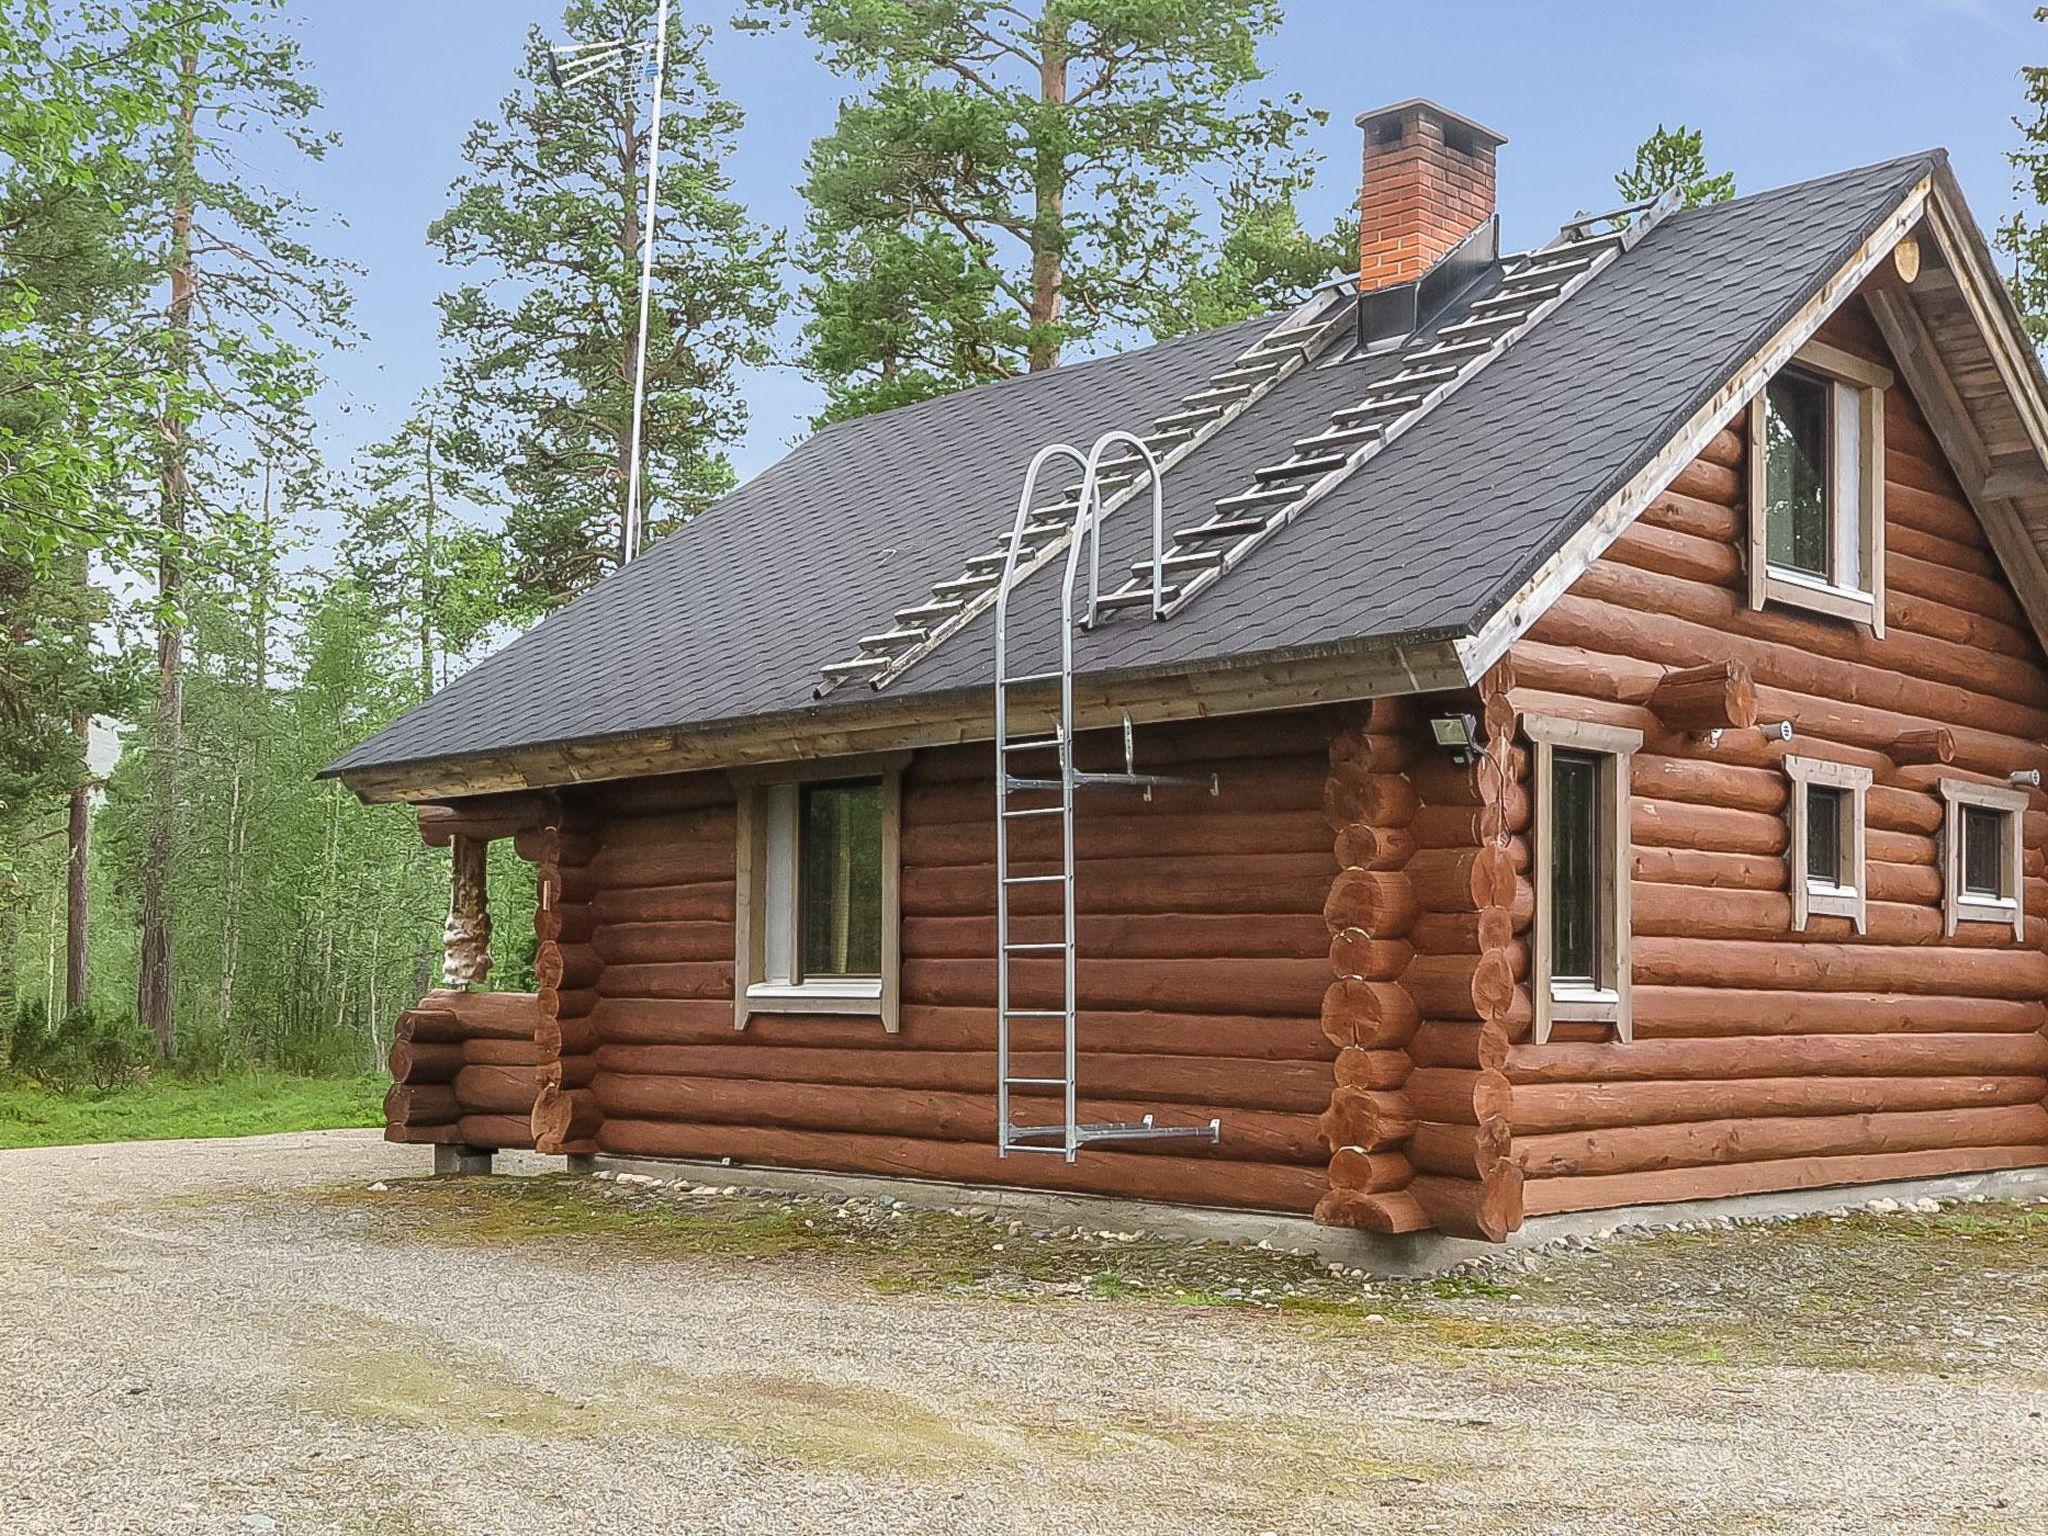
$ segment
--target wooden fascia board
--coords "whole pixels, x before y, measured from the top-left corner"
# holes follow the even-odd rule
[[[1992,485],[1993,468],[1975,421],[1949,375],[1933,337],[1907,292],[1884,291],[1871,294],[1870,309],[1938,443],[1947,455],[1966,498],[1982,524],[2038,641],[2048,650],[2048,564],[2010,499],[1997,495]]]
[[[411,803],[681,773],[993,740],[992,690],[976,690],[970,695],[885,698],[860,708],[801,711],[697,727],[550,744],[342,771],[336,776],[366,804]],[[1076,729],[1115,728],[1127,715],[1136,723],[1149,724],[1216,716],[1251,714],[1462,687],[1466,681],[1453,642],[1439,640],[1322,648],[1312,652],[1266,657],[1129,679],[1076,677],[1074,697]],[[1052,725],[1057,717],[1056,690],[1020,691],[1010,716],[1013,730]]]
[[[1829,315],[1854,292],[1923,216],[1934,190],[1932,175],[1919,180],[1898,206],[1796,313],[1714,393],[1659,452],[1620,488],[1547,561],[1458,648],[1469,681],[1478,681],[1552,604],[1563,595],[1758,391],[1809,341]]]

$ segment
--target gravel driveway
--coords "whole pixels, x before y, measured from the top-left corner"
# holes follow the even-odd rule
[[[676,1199],[590,1180],[413,1181],[426,1156],[356,1132],[0,1153],[0,1532],[333,1532],[414,1536],[606,1532],[996,1533],[1275,1532],[2041,1532],[2048,1516],[2048,1208],[1998,1208],[1621,1242],[1488,1280],[1365,1288],[1280,1256],[1164,1248],[814,1203]]]

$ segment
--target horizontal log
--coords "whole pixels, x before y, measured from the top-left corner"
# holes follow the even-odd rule
[[[1647,703],[1670,729],[1685,732],[1704,732],[1723,729],[1748,729],[1757,723],[1757,690],[1748,666],[1738,661],[1723,661],[1669,670],[1653,688]]]
[[[1369,1152],[1357,1147],[1339,1147],[1332,1154],[1329,1165],[1329,1177],[1333,1189],[1364,1193],[1396,1189],[1405,1185],[1413,1175],[1413,1170],[1407,1159],[1399,1153]]]
[[[429,1043],[400,1038],[393,1045],[388,1058],[390,1074],[397,1084],[441,1084],[451,1082],[463,1064],[464,1048],[459,1042]]]
[[[1144,912],[1320,912],[1338,866],[1327,846],[1321,853],[1253,854],[1205,859],[1145,858],[1095,861],[1077,875],[1073,895],[1079,912],[1122,915]],[[901,882],[902,910],[907,917],[988,914],[993,912],[994,882],[990,868],[948,866],[932,868],[905,867]],[[1057,912],[1061,898],[1055,885],[1016,887],[1012,911],[1027,914]],[[1020,863],[1013,874],[1056,873],[1054,869]]]
[[[707,921],[663,921],[659,922],[607,922],[594,931],[588,949],[601,963],[624,964],[692,960],[712,960],[732,957],[736,943],[731,922]],[[577,950],[584,946],[564,945],[564,949]]]
[[[1716,1083],[1749,1078],[1952,1076],[1966,1074],[2037,1077],[2048,1074],[2048,1037],[2036,1031],[2025,1033],[1937,1032],[1920,1034],[1747,1036],[1695,1039],[1639,1039],[1631,1043],[1517,1045],[1508,1050],[1505,1070],[1516,1091],[1518,1112],[1523,1085],[1583,1086],[1587,1084],[1643,1081]]]
[[[729,1004],[734,994],[735,960],[728,958],[721,961],[707,961],[607,966],[595,988],[601,998],[633,997],[714,1000],[723,998]]]
[[[968,1092],[992,1091],[998,1074],[993,1050],[877,1050],[746,1043],[696,1046],[606,1045],[596,1052],[597,1066],[606,1073]],[[1315,1114],[1326,1107],[1333,1082],[1332,1065],[1322,1061],[1255,1060],[1194,1056],[1096,1052],[1080,1054],[1077,1077],[1088,1093],[1105,1098],[1157,1100]],[[1050,1052],[1018,1050],[1011,1055],[1012,1076],[1059,1077],[1060,1057]]]
[[[1793,930],[1791,897],[1781,892],[1732,890],[1645,882],[1632,893],[1634,934],[1644,936],[1737,939],[1758,942],[1806,943],[1818,939],[1841,943],[1889,945],[1929,945],[1943,942],[1974,947],[2011,947],[2011,928],[1985,924],[1963,925],[1955,936],[1944,941],[1942,915],[1933,906],[1866,900],[1867,930],[1858,936],[1849,918],[1810,916],[1804,930]]]
[[[534,1145],[529,1113],[516,1115],[490,1114],[465,1114],[455,1124],[456,1137],[461,1143],[485,1149],[529,1149]]]
[[[1434,1227],[1448,1234],[1499,1243],[1524,1222],[1523,1173],[1514,1164],[1504,1164],[1484,1179],[1470,1180],[1418,1173],[1407,1189],[1421,1206]]]
[[[1214,1158],[1158,1156],[1101,1146],[1073,1165],[1051,1156],[997,1157],[993,1142],[932,1141],[867,1133],[810,1132],[776,1128],[607,1119],[596,1134],[600,1149],[614,1155],[703,1160],[729,1158],[738,1163],[1104,1194],[1251,1209],[1310,1212],[1328,1187],[1324,1167],[1246,1163]]]
[[[1335,856],[1340,867],[1352,867],[1374,871],[1399,869],[1407,865],[1415,854],[1416,846],[1412,833],[1404,828],[1384,827],[1362,822],[1354,822],[1338,830],[1335,835]]]
[[[1406,774],[1369,773],[1353,775],[1333,770],[1327,781],[1323,804],[1323,818],[1330,832],[1356,822],[1407,828],[1416,820],[1418,801],[1415,789]]]
[[[1528,1215],[1729,1197],[1774,1191],[1839,1187],[2042,1165],[2048,1158],[2041,1145],[1961,1147],[1909,1152],[1810,1157],[1610,1175],[1531,1179],[1525,1186],[1525,1204]]]
[[[733,879],[736,851],[735,831],[729,818],[722,816],[684,840],[665,840],[643,823],[633,826],[635,836],[629,841],[618,841],[615,832],[608,831],[606,847],[581,871],[564,871],[565,888],[576,888],[582,875],[594,890],[628,887],[662,887]]]
[[[1974,995],[2017,1000],[2037,1000],[2048,991],[2048,956],[2037,949],[1920,947],[1641,937],[1633,945],[1634,981],[1640,986],[1735,987],[1811,992],[1897,992],[1928,996]]]
[[[1312,1015],[1319,1009],[1331,975],[1323,961],[1304,959],[1093,959],[1084,954],[1078,964],[1078,993],[1097,1009],[1151,1010],[1245,1014]],[[908,959],[902,965],[903,1000],[920,1005],[993,1006],[995,989],[994,969],[985,961]],[[1027,1008],[1057,1005],[1061,994],[1062,962],[1020,958],[1011,967],[1012,1005]]]
[[[1515,1154],[1530,1177],[1622,1173],[1699,1165],[1749,1162],[1785,1158],[1919,1151],[1974,1146],[2040,1145],[2048,1153],[2048,1107],[2032,1105],[1707,1121],[1690,1124],[1639,1126],[1516,1137]]]
[[[1498,1020],[1508,1008],[1514,988],[1516,966],[1506,951],[1494,950],[1482,955],[1417,955],[1401,979],[1422,1016],[1437,1019],[1465,1019]]]
[[[1412,1136],[1417,1119],[1407,1099],[1398,1091],[1371,1091],[1340,1086],[1335,1090],[1318,1126],[1322,1137],[1331,1147],[1348,1146],[1368,1151],[1378,1151],[1396,1147]]]
[[[430,992],[401,1018],[400,1029],[405,1038],[424,1043],[445,1043],[479,1036],[497,1038],[530,1038],[539,1017],[538,1000],[533,993],[438,990]]]
[[[925,1140],[994,1142],[997,1120],[994,1090],[978,1093],[726,1079],[693,1079],[599,1073],[591,1086],[606,1117],[892,1135]],[[1125,1149],[1145,1155],[1327,1165],[1329,1146],[1320,1139],[1314,1116],[1253,1109],[1179,1105],[1168,1113],[1154,1105],[1091,1095],[1081,1100],[1080,1119],[1090,1123],[1133,1123],[1157,1111],[1160,1124],[1199,1125],[1221,1120],[1221,1141],[1133,1141]],[[1013,1102],[1014,1124],[1056,1123],[1056,1100],[1019,1096]]]
[[[1328,945],[1329,972],[1340,978],[1390,982],[1402,976],[1414,957],[1414,947],[1403,939],[1376,939],[1359,929],[1346,929],[1333,936]]]
[[[2048,1008],[2038,993],[1999,997],[1859,990],[1752,989],[1716,975],[1699,984],[1669,984],[1647,981],[1639,964],[1630,1000],[1638,1041],[1675,1038],[1720,1038],[1759,1035],[1859,1035],[1956,1032],[2033,1033],[2048,1027]]]
[[[1348,1047],[1339,1050],[1333,1065],[1335,1080],[1339,1085],[1366,1090],[1380,1090],[1400,1087],[1414,1067],[1406,1051],[1395,1049],[1376,1049]]]
[[[1502,1071],[1509,1058],[1509,1044],[1502,1029],[1471,1023],[1432,1021],[1420,1024],[1405,1050],[1415,1067],[1452,1067],[1470,1070]]]
[[[1706,541],[1731,544],[1743,533],[1743,517],[1735,507],[1668,490],[1646,507],[1639,520],[1641,524],[1691,536]]]
[[[626,923],[695,922],[732,923],[735,910],[735,888],[732,879],[678,886],[599,890],[591,896],[587,906],[596,924]],[[565,922],[564,939],[573,938]]]
[[[580,791],[590,813],[609,819],[668,816],[711,807],[732,807],[736,795],[731,782],[723,772],[701,772],[606,782]]]
[[[530,1114],[539,1085],[536,1068],[491,1066],[467,1066],[454,1079],[454,1090],[465,1114]]]
[[[387,1091],[383,1105],[384,1119],[391,1126],[416,1127],[452,1124],[460,1118],[461,1108],[454,1087],[441,1083],[394,1083]]]
[[[1085,861],[1139,857],[1203,857],[1220,855],[1320,852],[1329,846],[1331,834],[1322,816],[1314,810],[1165,813],[1148,808],[1110,817],[1086,805],[1077,807],[1074,830],[1076,858]],[[921,824],[905,822],[901,856],[907,865],[992,865],[995,855],[995,813],[992,792],[979,821]],[[1061,835],[1054,819],[1012,821],[1008,845],[1013,860],[1058,859]]]
[[[603,1112],[597,1093],[589,1088],[566,1089],[548,1084],[542,1088],[531,1110],[530,1127],[536,1150],[549,1155],[559,1154],[570,1145],[595,1136],[602,1124]]]
[[[1507,905],[1513,900],[1515,875],[1513,859],[1496,844],[1419,849],[1404,869],[1421,910],[1441,912],[1475,911],[1490,905]]]
[[[731,1001],[611,999],[602,1002],[592,1019],[606,1044],[804,1046],[870,1050],[893,1056],[913,1050],[994,1050],[996,1035],[994,1008],[905,1006],[899,1034],[887,1034],[876,1019],[823,1016],[758,1015],[741,1032],[734,1029]],[[1077,1014],[1077,1034],[1081,1050],[1131,1054],[1152,1052],[1252,1060],[1331,1061],[1336,1050],[1312,1016],[1298,1018],[1085,1009]],[[1058,1020],[1042,1030],[1020,1020],[1015,1026],[1020,1048],[1057,1036]]]
[[[1403,1089],[1420,1120],[1465,1125],[1505,1124],[1511,1112],[1512,1091],[1506,1076],[1494,1071],[1470,1071],[1454,1068],[1423,1068],[1411,1074]]]
[[[1850,1077],[1758,1077],[1716,1081],[1567,1083],[1520,1086],[1513,1092],[1513,1123],[1517,1137],[1615,1127],[1669,1125],[1706,1120],[1749,1120],[1796,1116],[1837,1116],[1866,1113],[1941,1110],[2038,1103],[2048,1095],[2048,1080],[2040,1076],[1975,1076]]]
[[[1321,1225],[1393,1235],[1426,1230],[1430,1225],[1429,1217],[1415,1197],[1400,1188],[1383,1192],[1364,1192],[1349,1190],[1332,1190],[1315,1206],[1314,1219]]]
[[[1340,1047],[1381,1048],[1399,1047],[1416,1031],[1418,1017],[1414,998],[1407,988],[1396,983],[1370,981],[1359,978],[1340,978],[1325,989],[1319,1015],[1323,1036]]]
[[[1312,958],[1327,953],[1329,936],[1324,923],[1312,914],[1139,914],[1127,915],[1087,914],[1078,918],[1074,935],[1082,956],[1125,959]],[[971,959],[984,961],[992,970],[996,951],[995,925],[992,917],[907,917],[900,928],[904,956],[919,959]],[[1013,917],[1010,942],[1057,942],[1061,936],[1060,919],[1049,915]],[[733,947],[728,931],[726,949]]]
[[[1335,934],[1349,928],[1363,929],[1377,937],[1398,937],[1406,932],[1414,920],[1417,908],[1413,890],[1405,875],[1398,871],[1371,871],[1347,868],[1336,876],[1322,910],[1328,933]]]
[[[1509,1157],[1512,1139],[1505,1126],[1488,1126],[1426,1122],[1419,1124],[1414,1135],[1403,1147],[1416,1172],[1472,1180],[1493,1175]]]

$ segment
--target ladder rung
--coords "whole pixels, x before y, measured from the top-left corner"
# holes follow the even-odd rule
[[[1285,483],[1265,486],[1257,490],[1220,499],[1214,504],[1219,512],[1234,513],[1282,503],[1297,499],[1301,493],[1301,486]]]
[[[1438,336],[1460,336],[1470,333],[1490,333],[1511,325],[1519,318],[1514,312],[1476,316],[1444,328],[1438,332]]]
[[[1278,465],[1262,467],[1254,471],[1254,478],[1263,483],[1296,480],[1324,474],[1344,467],[1348,461],[1348,455],[1334,453],[1294,460]]]
[[[1060,779],[1005,775],[1005,786],[1010,789],[1044,790],[1065,789],[1065,782]]]
[[[1201,569],[1220,564],[1224,558],[1222,551],[1210,550],[1168,553],[1161,562],[1161,570],[1169,573],[1176,570]],[[1150,559],[1132,563],[1131,569],[1134,575],[1148,578],[1153,568],[1153,563]]]
[[[1206,387],[1183,397],[1181,403],[1185,406],[1191,407],[1216,405],[1225,409],[1252,393],[1254,386],[1249,383],[1220,383],[1213,379]]]
[[[1056,1018],[1063,1019],[1067,1016],[1065,1010],[1031,1009],[1010,1009],[1004,1011],[1004,1018]]]
[[[1043,671],[1034,673],[1011,675],[1002,680],[1004,686],[1009,686],[1061,678],[1064,673],[1057,671]]]
[[[820,669],[826,677],[852,677],[884,670],[894,663],[890,657],[883,655],[857,657],[844,662],[828,664]]]
[[[1123,608],[1151,604],[1153,597],[1152,588],[1149,582],[1141,585],[1133,583],[1098,598],[1098,606],[1102,608]],[[1178,596],[1178,589],[1175,585],[1165,584],[1160,595],[1164,601],[1171,602]],[[1148,561],[1145,568],[1150,569]]]
[[[1563,248],[1551,248],[1533,255],[1527,263],[1509,275],[1506,281],[1510,283],[1527,278],[1543,278],[1581,270],[1592,265],[1602,254],[1598,251],[1586,251],[1575,246]]]
[[[1011,1140],[1004,1143],[1005,1149],[1010,1152],[1060,1156],[1065,1155],[1064,1143],[1056,1145],[1045,1145]],[[1062,1128],[1051,1128],[1052,1133],[1064,1135]]]
[[[1052,1086],[1065,1087],[1068,1079],[1062,1078],[1032,1077],[1012,1077],[1004,1080],[1008,1086]]]
[[[900,624],[913,624],[922,620],[948,617],[961,611],[966,605],[959,600],[933,602],[897,610],[893,616]]]
[[[1062,744],[1063,737],[1057,735],[1049,738],[1037,738],[1018,741],[1005,741],[1003,750],[1011,752],[1026,751],[1056,747]]]
[[[1363,423],[1349,427],[1333,427],[1313,436],[1297,440],[1292,445],[1296,453],[1314,453],[1327,448],[1338,446],[1353,447],[1381,436],[1384,428],[1378,423]]]
[[[985,574],[964,577],[954,580],[935,584],[932,590],[935,595],[942,596],[953,593],[968,594],[989,589],[999,584],[1001,580],[1000,572],[990,572]]]
[[[1258,517],[1215,519],[1200,525],[1176,531],[1174,538],[1176,543],[1191,542],[1236,537],[1261,530],[1266,526],[1266,519]]]
[[[1221,371],[1212,378],[1213,385],[1242,380],[1255,386],[1272,376],[1283,365],[1277,361],[1266,361],[1247,365],[1237,365]]]
[[[1372,398],[1333,413],[1332,420],[1347,425],[1371,419],[1399,415],[1421,404],[1424,397],[1418,394],[1403,394]]]
[[[884,633],[860,637],[859,644],[863,649],[887,650],[902,649],[922,642],[928,638],[929,632],[921,628],[903,628]]]
[[[1445,363],[1419,367],[1405,366],[1403,372],[1385,381],[1389,387],[1399,387],[1445,380],[1454,376],[1462,370],[1458,365]]]
[[[1212,406],[1177,413],[1157,418],[1153,424],[1155,430],[1176,430],[1184,427],[1198,429],[1223,415],[1223,406]]]
[[[1014,819],[1063,814],[1064,806],[1049,806],[1047,807],[1031,807],[1012,809],[1005,809],[1000,812],[1001,816],[1007,819]]]
[[[1486,350],[1492,345],[1492,341],[1482,338],[1471,338],[1439,343],[1412,355],[1414,360],[1420,360],[1441,357],[1445,358],[1463,356]]]
[[[1503,291],[1487,298],[1476,301],[1471,307],[1475,313],[1511,310],[1527,310],[1535,308],[1542,301],[1562,291],[1562,283],[1556,283],[1543,288],[1534,288],[1512,292]]]
[[[1005,946],[1006,953],[1065,951],[1068,946],[1064,941],[1053,941],[1037,942],[1013,942]]]

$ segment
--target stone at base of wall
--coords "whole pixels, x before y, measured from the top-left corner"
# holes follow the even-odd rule
[[[436,1144],[433,1149],[433,1170],[436,1175],[487,1175],[493,1171],[493,1152],[489,1149],[456,1144],[450,1145]]]
[[[2048,1198],[2048,1166],[1569,1213],[1533,1218],[1501,1245],[1428,1233],[1390,1236],[1320,1225],[1305,1217],[1104,1197],[748,1165],[599,1156],[587,1160],[589,1169],[810,1195],[831,1194],[899,1199],[914,1207],[963,1210],[1026,1219],[1037,1225],[1077,1225],[1099,1230],[1139,1230],[1196,1240],[1265,1243],[1283,1252],[1296,1249],[1385,1278],[1426,1277],[1444,1273],[1466,1262],[1631,1225],[1671,1226],[1677,1223],[1728,1218],[1755,1220],[1809,1214],[1883,1199]]]

